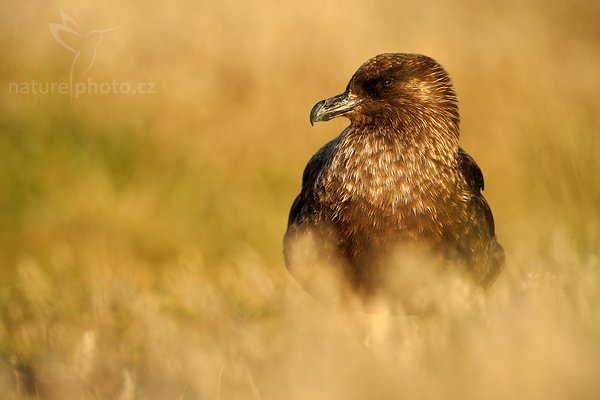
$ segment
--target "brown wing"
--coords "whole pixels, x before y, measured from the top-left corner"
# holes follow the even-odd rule
[[[492,212],[481,192],[484,188],[484,178],[480,168],[472,157],[459,147],[457,156],[460,168],[469,186],[471,194],[470,215],[461,244],[461,251],[483,287],[491,286],[504,266],[505,256],[503,248],[497,241],[495,233],[495,225]]]
[[[298,231],[302,228],[308,228],[317,210],[317,205],[314,196],[314,187],[323,171],[327,168],[333,156],[339,138],[336,138],[325,145],[310,159],[303,173],[302,186],[301,191],[294,201],[291,207],[288,219],[288,224],[284,239],[284,259],[287,267],[290,268],[290,250],[291,242]]]

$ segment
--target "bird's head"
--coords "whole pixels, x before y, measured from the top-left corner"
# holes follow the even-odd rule
[[[311,124],[320,121],[326,121],[339,116],[346,116],[354,126],[360,126],[376,124],[385,124],[400,128],[414,126],[422,126],[428,123],[446,125],[449,129],[458,131],[459,116],[456,96],[449,77],[441,65],[429,57],[417,54],[393,53],[395,54],[381,54],[365,62],[356,72],[343,93],[317,103],[311,111],[310,118]]]

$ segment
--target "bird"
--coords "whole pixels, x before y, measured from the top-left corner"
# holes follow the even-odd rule
[[[429,56],[405,53],[384,53],[369,59],[355,72],[343,93],[316,103],[310,113],[310,124],[339,117],[349,118],[350,125],[313,155],[304,169],[301,188],[291,207],[284,239],[284,258],[287,269],[308,292],[318,293],[320,282],[330,270],[343,281],[343,286],[363,299],[369,299],[385,287],[391,273],[401,272],[409,266],[389,264],[410,264],[409,258],[392,258],[395,253],[408,254],[416,261],[434,260],[441,265],[429,278],[449,268],[461,271],[477,287],[490,288],[505,264],[504,250],[496,238],[494,218],[489,205],[481,193],[484,188],[483,174],[476,162],[459,144],[460,118],[457,97],[449,75],[441,65]],[[419,287],[406,291],[407,282],[401,291],[419,293]],[[312,245],[308,246],[302,238],[310,237]],[[421,280],[414,285],[427,285],[428,280]]]

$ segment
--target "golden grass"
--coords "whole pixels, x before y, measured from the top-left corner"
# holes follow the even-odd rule
[[[0,5],[1,92],[0,137],[0,394],[1,399],[303,399],[470,398],[575,399],[600,397],[600,223],[598,88],[600,84],[600,9],[597,1],[431,2],[274,2],[104,2],[95,6],[73,1],[45,3],[9,0]],[[448,291],[446,307],[435,317],[423,319],[349,313],[319,306],[297,286],[282,265],[281,244],[289,205],[299,189],[302,167],[318,147],[346,126],[341,119],[311,128],[307,116],[314,102],[342,91],[352,73],[367,58],[385,51],[421,52],[437,58],[453,76],[462,107],[462,145],[477,159],[486,177],[486,195],[496,216],[498,234],[508,256],[506,270],[489,293],[471,293],[460,285]],[[156,82],[156,94],[83,96],[10,94],[9,83],[67,81],[73,55],[53,40],[47,23],[60,21],[60,9],[72,16],[84,31],[120,26],[104,35],[88,77],[95,81]]]

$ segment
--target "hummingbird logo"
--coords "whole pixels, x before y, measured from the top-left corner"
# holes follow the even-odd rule
[[[71,64],[69,80],[69,87],[72,96],[73,82],[84,77],[90,70],[95,62],[98,48],[105,33],[118,29],[120,27],[115,27],[106,29],[92,30],[84,34],[74,19],[64,12],[60,11],[61,23],[49,23],[49,28],[52,35],[58,44],[74,54],[73,60]]]

